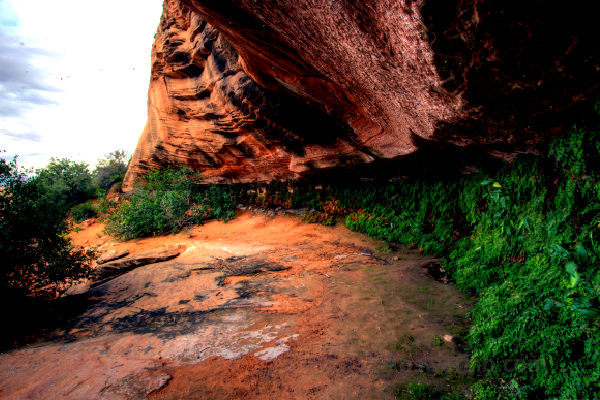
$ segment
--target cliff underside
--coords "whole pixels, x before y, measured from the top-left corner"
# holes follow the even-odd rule
[[[512,160],[518,154],[542,154],[546,141],[571,124],[582,105],[599,91],[600,46],[591,31],[594,13],[581,4],[576,7],[549,1],[499,2],[430,0],[426,1],[278,0],[166,0],[152,50],[152,71],[148,96],[148,120],[135,151],[125,182],[126,186],[150,169],[183,163],[207,175],[207,182],[219,183],[282,180],[322,173],[339,173],[359,179],[375,175],[392,178],[417,172],[424,165],[414,160],[425,160],[428,166],[472,172],[474,165],[488,159]]]

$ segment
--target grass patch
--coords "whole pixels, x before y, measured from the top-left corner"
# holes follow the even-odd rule
[[[375,277],[371,279],[374,281],[379,281],[383,283],[387,283],[387,282],[384,278],[380,277]]]
[[[385,245],[380,247],[376,249],[379,252],[386,253],[390,253],[394,251],[392,247],[388,244],[386,243]]]
[[[438,335],[436,334],[431,344],[433,346],[442,346],[444,343],[443,339]]]

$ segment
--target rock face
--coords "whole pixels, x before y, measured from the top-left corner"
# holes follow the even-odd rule
[[[167,246],[162,246],[150,251],[133,255],[126,258],[122,258],[115,261],[102,263],[101,265],[98,265],[94,272],[94,282],[92,282],[91,286],[97,286],[134,269],[144,265],[167,261],[177,257],[180,253],[179,247]]]
[[[110,250],[100,256],[96,261],[98,265],[102,264],[122,258],[128,255],[130,250],[126,249],[122,249],[124,250]]]
[[[430,152],[434,148],[451,155],[458,147],[508,160],[520,153],[537,153],[542,142],[572,122],[573,113],[600,88],[600,47],[591,31],[594,13],[584,5],[573,7],[545,0],[507,4],[473,0],[458,2],[442,0],[413,1],[371,0],[360,2],[348,0],[263,0],[167,0],[152,52],[152,72],[148,104],[148,121],[138,144],[126,178],[126,185],[148,169],[182,162],[209,175],[208,182],[255,181],[292,178],[327,169],[395,161],[407,155]]]

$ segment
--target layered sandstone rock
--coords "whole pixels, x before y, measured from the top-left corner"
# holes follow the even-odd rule
[[[152,52],[153,67],[148,106],[149,117],[126,179],[127,184],[147,169],[182,162],[207,174],[210,182],[253,181],[290,178],[321,170],[397,160],[409,154],[462,147],[508,160],[518,153],[536,153],[541,142],[573,121],[568,116],[599,87],[600,49],[591,32],[593,13],[583,5],[572,7],[549,1],[523,2],[515,5],[474,0],[465,1],[327,0],[167,0]]]
[[[164,11],[152,51],[152,72],[148,103],[148,120],[137,146],[125,180],[126,186],[148,169],[183,163],[208,174],[207,182],[254,181],[291,178],[297,175],[290,168],[290,164],[299,164],[301,169],[309,169],[305,146],[321,147],[321,153],[337,163],[347,153],[351,153],[353,148],[337,139],[349,131],[348,126],[319,109],[307,105],[286,94],[266,89],[253,82],[243,70],[237,52],[221,34],[176,0],[164,3]],[[366,157],[361,158],[354,163],[368,161]]]

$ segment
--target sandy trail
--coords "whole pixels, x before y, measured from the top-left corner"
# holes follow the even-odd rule
[[[183,246],[181,255],[173,260],[142,266],[69,300],[78,304],[77,313],[58,327],[33,343],[8,351],[0,356],[0,398],[17,399],[302,399],[333,398],[390,399],[408,381],[427,381],[441,389],[465,386],[469,358],[456,343],[438,341],[435,337],[456,336],[466,330],[464,315],[474,302],[449,285],[429,279],[420,265],[433,258],[402,247],[391,253],[379,252],[385,244],[347,230],[340,222],[335,228],[304,224],[295,216],[277,216],[273,218],[245,211],[228,223],[211,221],[187,234],[170,235],[120,243],[102,235],[102,224],[96,224],[72,235],[75,245],[105,244],[112,249],[128,249],[133,254],[167,244]]]

